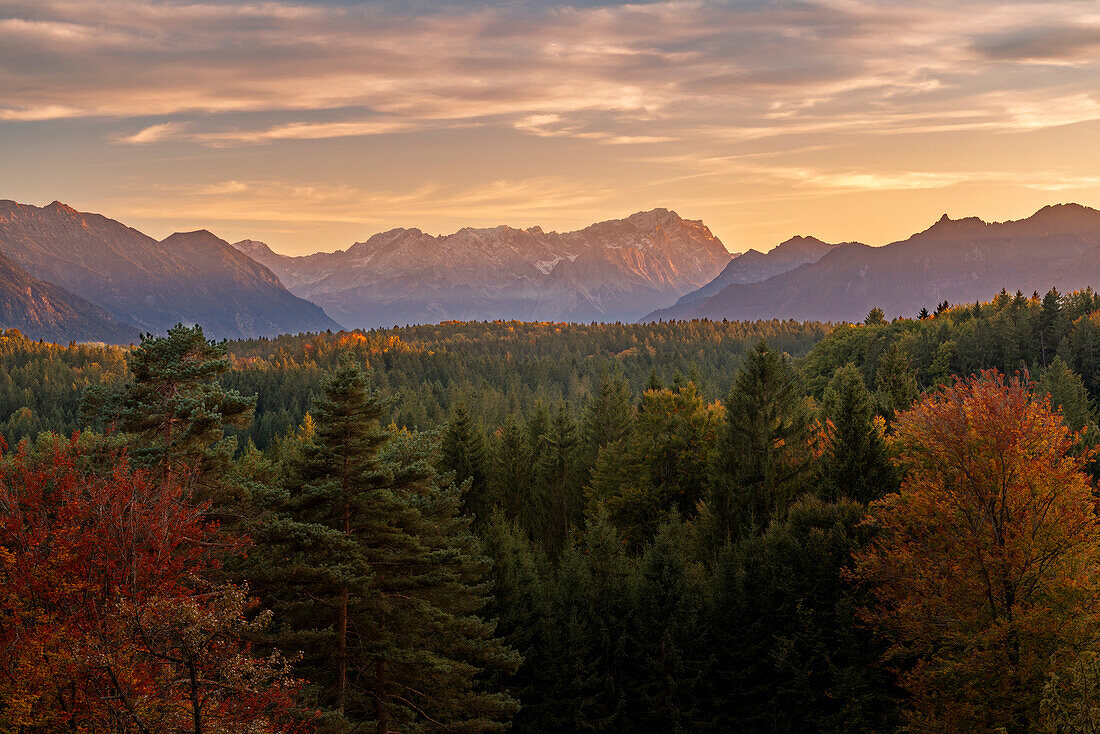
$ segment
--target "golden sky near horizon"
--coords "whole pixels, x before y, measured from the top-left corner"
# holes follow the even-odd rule
[[[767,249],[795,233],[881,245],[925,228],[942,214],[997,220],[1025,217],[1045,204],[1073,201],[1100,208],[1100,3],[1089,1],[872,0],[587,2],[268,1],[0,0],[0,197],[41,205],[56,199],[121,220],[159,238],[177,230],[207,228],[230,241],[253,237],[289,254],[336,249],[398,225],[443,234],[465,226],[514,225],[566,230],[660,206],[706,222],[731,250]]]

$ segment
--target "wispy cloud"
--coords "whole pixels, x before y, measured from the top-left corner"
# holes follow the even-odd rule
[[[158,115],[193,124],[162,137],[220,144],[381,134],[431,122],[496,118],[512,128],[543,136],[574,136],[600,142],[644,142],[675,139],[686,125],[702,130],[726,126],[757,135],[796,132],[803,126],[836,127],[855,113],[869,126],[880,120],[896,130],[898,120],[939,110],[1009,127],[1022,118],[989,102],[996,93],[1027,91],[1036,106],[1071,105],[1096,86],[1100,26],[1094,4],[1069,0],[999,3],[964,0],[948,5],[930,0],[907,3],[867,0],[810,0],[803,2],[708,3],[697,0],[579,6],[528,3],[477,6],[445,4],[411,13],[393,2],[358,5],[275,2],[142,2],[126,0],[8,0],[0,23],[0,90],[4,91],[0,120],[40,120],[78,117],[141,118]],[[1038,59],[1055,59],[1078,70],[1041,87],[1014,67]],[[247,112],[277,113],[284,119],[266,129],[227,131],[217,117]],[[367,121],[317,120],[317,111],[368,110]],[[653,129],[641,132],[624,129],[641,122]]]

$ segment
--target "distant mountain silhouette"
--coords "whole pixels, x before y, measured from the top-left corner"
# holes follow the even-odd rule
[[[161,242],[102,215],[81,213],[57,201],[42,208],[0,200],[0,251],[33,277],[54,284],[109,311],[117,319],[142,329],[160,333],[178,322],[201,324],[212,338],[252,337],[340,327],[319,308],[287,291],[273,273],[207,231],[177,233]]]
[[[676,310],[674,318],[751,319],[775,318],[805,320],[860,321],[875,306],[883,308],[888,317],[916,315],[923,306],[932,309],[943,300],[956,303],[985,299],[1000,290],[1046,293],[1052,286],[1064,291],[1100,284],[1100,211],[1075,204],[1046,206],[1027,219],[990,224],[975,217],[952,220],[945,215],[931,227],[907,239],[881,247],[852,244],[837,245],[818,260],[758,282],[733,284]],[[670,318],[667,310],[650,313],[644,320]]]
[[[15,328],[31,339],[57,342],[80,341],[100,341],[123,344],[137,341],[140,335],[136,328],[118,322],[105,310],[52,284],[37,280],[9,259],[0,254],[0,324],[5,328]]]
[[[729,285],[762,281],[810,262],[816,262],[835,246],[812,237],[794,236],[765,253],[752,249],[733,258],[719,275],[704,286],[681,297],[674,306],[659,312],[662,318],[675,319],[680,311],[690,312],[691,304],[700,302],[716,294]]]
[[[501,319],[591,321],[633,320],[657,307],[673,303],[677,297],[714,279],[732,256],[703,223],[685,219],[663,208],[565,233],[546,232],[540,228],[465,228],[451,235],[431,236],[418,229],[394,229],[340,251],[293,257],[277,254],[263,243],[247,239],[233,245],[271,269],[292,292],[319,304],[348,326],[365,327],[450,320],[486,320]]]

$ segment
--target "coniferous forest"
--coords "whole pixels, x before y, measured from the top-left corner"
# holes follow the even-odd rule
[[[644,324],[461,323],[214,343],[197,327],[179,326],[130,348],[38,343],[8,330],[0,343],[0,733],[41,734],[56,732],[670,732],[1095,732],[1100,655],[1100,523],[1097,518],[1100,294],[999,294],[987,302],[938,305],[890,323],[877,308],[860,324],[692,321]]]

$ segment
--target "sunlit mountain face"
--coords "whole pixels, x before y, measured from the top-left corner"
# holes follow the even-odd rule
[[[288,256],[331,250],[410,223],[433,235],[500,225],[564,232],[662,206],[702,219],[731,251],[765,250],[801,231],[830,242],[852,239],[876,246],[901,239],[943,213],[1000,221],[1024,217],[1048,203],[1072,201],[1100,206],[1100,20],[1093,0],[1033,3],[966,0],[753,2],[350,2],[298,1],[180,3],[131,0],[6,0],[0,11],[0,197],[42,205],[59,198],[81,211],[106,211],[156,238],[208,227],[230,242],[253,238]]]

